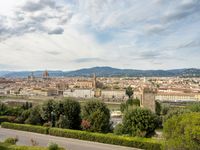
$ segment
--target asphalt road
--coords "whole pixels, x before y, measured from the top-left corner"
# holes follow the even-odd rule
[[[138,150],[140,149],[126,147],[113,145],[86,141],[74,139],[59,137],[41,134],[29,132],[15,130],[0,128],[0,141],[2,141],[7,138],[10,137],[15,137],[17,136],[19,141],[16,143],[19,145],[32,145],[31,139],[32,139],[40,146],[47,146],[50,142],[56,143],[60,146],[66,148],[68,149],[66,150]]]

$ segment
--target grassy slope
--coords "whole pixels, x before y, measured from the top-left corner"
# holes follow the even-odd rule
[[[11,145],[0,142],[0,150],[48,150],[48,148],[35,146],[34,147],[32,146],[23,146]]]

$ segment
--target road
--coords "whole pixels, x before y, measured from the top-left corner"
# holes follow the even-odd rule
[[[59,137],[42,134],[35,133],[22,131],[15,130],[9,129],[0,128],[0,141],[2,141],[7,138],[10,137],[15,137],[17,136],[19,141],[16,143],[19,145],[32,145],[31,140],[32,139],[37,142],[39,146],[47,146],[50,142],[56,143],[60,146],[65,148],[68,150],[138,150],[140,149],[126,147],[113,145],[86,141],[74,139]]]

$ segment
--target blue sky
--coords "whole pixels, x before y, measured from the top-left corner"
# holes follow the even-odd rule
[[[0,70],[39,70],[43,69],[54,70],[72,70],[86,67],[103,66],[108,66],[120,68],[145,69],[161,69],[184,68],[200,68],[200,0],[174,0],[172,1],[166,0],[94,0],[7,0],[0,2]]]

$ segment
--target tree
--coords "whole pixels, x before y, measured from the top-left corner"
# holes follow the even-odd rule
[[[127,134],[131,136],[139,136],[146,137],[153,133],[155,133],[154,132],[156,128],[159,124],[159,120],[157,116],[149,110],[148,109],[138,108],[140,107],[133,109],[131,109],[127,110],[124,115],[122,123],[123,127],[123,134]]]
[[[200,102],[195,102],[197,103],[194,103],[186,107],[187,108],[193,112],[200,112]]]
[[[121,103],[120,105],[120,109],[122,113],[126,110],[130,108],[134,108],[138,106],[140,106],[140,100],[136,98],[137,99],[133,99],[132,98],[128,99],[125,103]]]
[[[198,150],[200,147],[200,113],[198,112],[194,112],[192,113],[186,113],[178,116],[174,116],[166,121],[164,124],[164,136],[166,140],[165,147],[165,149],[182,150]]]
[[[42,106],[42,113],[41,114],[43,119],[47,122],[52,122],[52,117],[53,111],[55,114],[54,110],[55,112],[56,102],[53,100],[49,100],[45,102],[44,102]]]
[[[129,99],[131,98],[133,94],[133,90],[132,87],[131,88],[130,86],[126,88],[126,95],[128,95]]]
[[[91,100],[86,102],[82,109],[82,114],[84,122],[85,121],[87,121],[90,126],[91,127],[87,130],[94,132],[101,132],[106,133],[110,131],[111,129],[110,116],[110,112],[105,103],[101,102],[97,100]]]
[[[31,111],[30,114],[28,118],[25,122],[26,123],[36,125],[41,125],[43,122],[43,120],[40,113],[41,111],[41,109],[39,105],[36,106],[32,108],[31,107]]]
[[[59,105],[63,111],[62,114],[60,111],[61,115],[64,115],[59,119],[66,121],[66,124],[65,122],[63,128],[76,129],[80,129],[81,119],[80,114],[81,110],[79,102],[76,101],[71,99],[66,99],[62,101],[59,104]]]
[[[176,109],[172,109],[168,111],[168,113],[164,116],[163,121],[164,119],[164,122],[173,117],[173,116],[177,116],[181,115],[185,113],[192,112],[188,109],[183,108],[180,108]]]
[[[161,109],[162,111],[161,104],[157,101],[155,101],[156,107],[155,106],[155,111],[157,115],[161,115]]]

